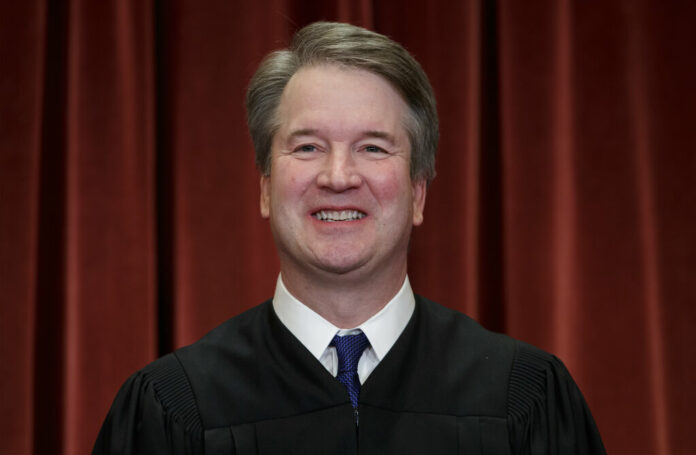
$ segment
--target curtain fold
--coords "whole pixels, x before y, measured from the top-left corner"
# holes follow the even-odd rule
[[[65,256],[63,261],[64,303],[62,326],[63,361],[62,388],[63,449],[65,453],[86,453],[92,448],[89,439],[84,437],[85,428],[92,432],[99,428],[94,413],[94,399],[117,389],[122,381],[122,364],[138,368],[154,356],[156,351],[155,261],[154,222],[155,207],[154,154],[153,14],[151,2],[107,2],[73,1],[66,6],[66,98],[61,114],[65,123],[64,164],[64,231]],[[37,431],[45,429],[50,423],[50,415]]]
[[[34,400],[34,373],[37,283],[38,267],[38,232],[42,128],[43,78],[46,24],[46,7],[40,0],[0,5],[0,49],[0,61],[5,69],[0,74],[0,201],[0,355],[3,360],[0,364],[3,391],[0,401],[0,415],[13,417],[2,421],[2,440],[0,450],[9,453],[31,453],[33,445]],[[13,27],[9,26],[10,17],[15,21]]]
[[[0,297],[0,377],[0,453],[88,453],[113,397],[126,376],[160,355],[193,341],[224,320],[271,297],[279,266],[270,231],[258,210],[258,175],[245,123],[244,96],[248,80],[265,53],[284,46],[296,28],[320,19],[349,21],[385,33],[405,45],[423,65],[436,91],[442,131],[436,178],[428,190],[424,225],[413,232],[408,272],[416,292],[473,316],[487,326],[554,352],[563,359],[586,396],[610,453],[687,454],[696,444],[692,409],[696,404],[694,350],[696,343],[696,240],[696,133],[694,129],[696,6],[681,2],[614,0],[599,4],[571,0],[530,2],[433,0],[429,2],[282,0],[228,2],[144,1],[35,0],[0,4]]]
[[[623,13],[627,23],[627,68],[625,81],[630,119],[630,133],[635,153],[635,191],[638,208],[639,241],[641,245],[640,258],[641,262],[642,290],[644,297],[644,310],[647,323],[644,336],[647,341],[647,362],[652,373],[650,377],[650,406],[654,411],[652,425],[654,429],[656,453],[671,453],[669,420],[665,378],[665,355],[662,316],[662,301],[660,295],[661,277],[658,269],[659,239],[657,235],[655,180],[651,151],[654,146],[651,129],[644,52],[643,24],[646,10],[635,6],[625,6]]]

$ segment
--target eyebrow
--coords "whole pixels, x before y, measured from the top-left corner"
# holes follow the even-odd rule
[[[316,129],[312,129],[306,128],[308,129],[300,129],[292,131],[289,136],[292,137],[307,136],[312,135],[316,135],[317,131]]]
[[[372,138],[376,138],[385,140],[391,143],[391,144],[395,144],[395,137],[391,134],[383,131],[375,130],[369,130],[362,133],[362,137]],[[292,138],[305,136],[318,135],[318,130],[310,128],[305,128],[303,129],[298,129],[291,132],[289,136]]]
[[[389,133],[382,131],[367,131],[363,133],[365,137],[368,137],[382,139],[387,141],[392,144],[395,144],[395,139],[393,135]]]

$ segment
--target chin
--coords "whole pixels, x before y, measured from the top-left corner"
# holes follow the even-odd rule
[[[346,275],[358,269],[358,266],[350,265],[332,265],[334,264],[328,265],[322,264],[320,267],[322,271],[335,275]]]
[[[368,261],[368,259],[364,257],[351,257],[333,252],[330,257],[325,257],[318,260],[316,266],[320,269],[326,272],[335,274],[344,275],[362,268]]]

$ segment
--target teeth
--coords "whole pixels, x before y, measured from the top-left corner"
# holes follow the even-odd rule
[[[353,210],[334,211],[324,210],[320,211],[316,212],[313,216],[320,220],[327,221],[352,221],[362,219],[367,215],[359,211]]]

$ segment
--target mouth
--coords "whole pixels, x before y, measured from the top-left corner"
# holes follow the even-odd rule
[[[319,210],[311,214],[311,216],[318,220],[323,221],[329,222],[348,221],[357,221],[367,216],[364,212],[357,210]]]

